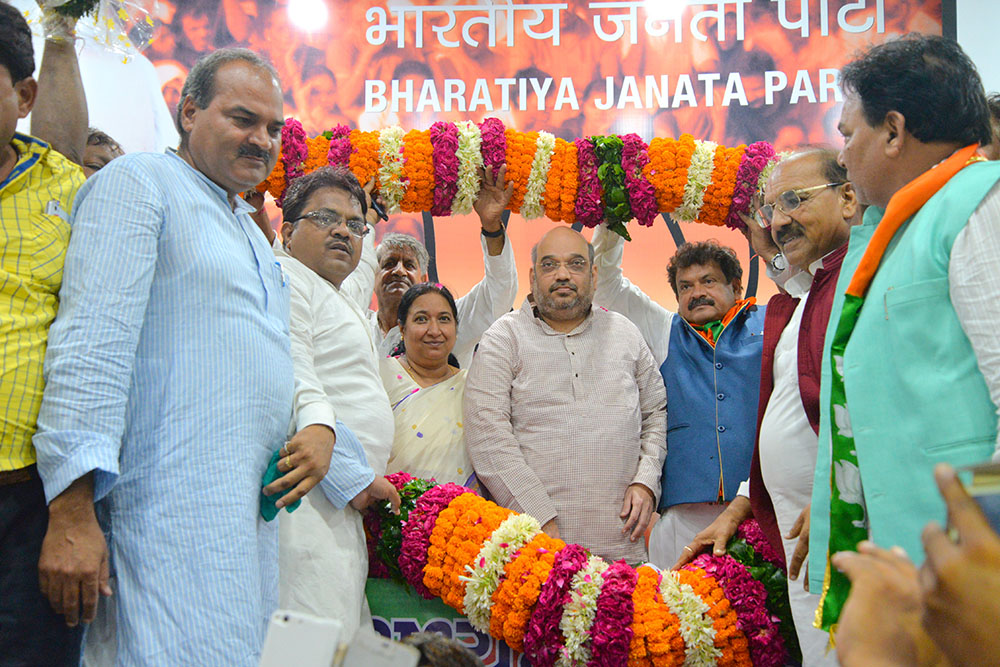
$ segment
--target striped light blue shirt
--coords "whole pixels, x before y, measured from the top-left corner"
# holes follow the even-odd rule
[[[262,478],[272,452],[283,444],[292,411],[293,372],[288,335],[289,293],[269,245],[247,214],[251,208],[239,199],[234,213],[223,190],[174,154],[139,153],[118,158],[87,182],[76,198],[58,315],[51,329],[45,367],[47,384],[34,441],[47,498],[55,497],[75,479],[93,470],[100,515],[110,517],[109,548],[117,581],[118,664],[135,665],[257,665],[269,614],[277,601],[277,530],[259,517],[258,498]]]

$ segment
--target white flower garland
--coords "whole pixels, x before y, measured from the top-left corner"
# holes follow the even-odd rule
[[[709,614],[710,606],[698,596],[690,585],[680,583],[678,573],[671,571],[662,572],[660,591],[664,601],[672,613],[677,616],[680,622],[679,632],[685,643],[685,666],[702,667],[711,667],[717,664],[718,659],[722,657],[722,651],[715,646],[715,630],[712,618]]]
[[[481,185],[478,171],[483,168],[483,160],[481,152],[481,132],[477,124],[470,121],[462,121],[455,124],[459,134],[459,140],[456,154],[459,164],[457,180],[458,188],[451,207],[453,215],[462,215],[471,213]]]
[[[535,518],[525,514],[512,514],[501,523],[485,543],[474,561],[474,566],[465,566],[470,575],[459,577],[466,582],[464,601],[464,611],[473,627],[488,634],[490,624],[492,596],[499,585],[505,566],[512,556],[516,552],[541,532],[541,526]]]
[[[587,665],[591,659],[590,642],[591,638],[590,633],[595,617],[597,608],[597,601],[603,585],[603,574],[610,566],[598,556],[590,556],[585,566],[575,574],[571,582],[570,600],[564,607],[560,625],[565,640],[562,652],[555,663],[557,667],[581,667]]]
[[[756,192],[762,194],[764,191],[767,183],[777,164],[782,160],[791,155],[792,151],[782,151],[771,158],[760,174],[757,183],[757,188]]]
[[[404,166],[403,145],[404,130],[399,126],[383,127],[379,132],[379,161],[380,165],[378,170],[380,187],[380,192],[389,213],[400,213],[400,204],[406,192],[406,185],[403,181]]]
[[[536,149],[529,175],[527,179],[524,198],[519,213],[526,219],[534,219],[544,216],[543,198],[552,157],[555,147],[555,135],[545,131],[540,131],[536,143]]]
[[[718,145],[714,142],[696,140],[691,162],[688,171],[681,205],[670,214],[676,220],[688,222],[696,221],[704,202],[704,193],[712,182],[712,173],[714,169],[714,161],[716,149]]]

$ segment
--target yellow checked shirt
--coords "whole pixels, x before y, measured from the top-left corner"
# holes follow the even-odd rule
[[[78,189],[84,181],[82,170],[42,141],[26,135],[15,134],[12,143],[19,155],[12,172],[0,183],[0,471],[16,470],[34,464],[36,456],[31,440],[35,430],[44,385],[42,372],[49,327],[56,315],[65,254],[70,236],[69,212]]]

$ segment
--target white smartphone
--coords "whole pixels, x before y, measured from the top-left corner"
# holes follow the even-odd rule
[[[341,667],[417,667],[421,654],[417,648],[394,641],[363,627],[358,632],[348,648]]]
[[[342,625],[338,620],[322,618],[299,612],[278,610],[271,617],[261,657],[260,667],[331,667],[340,644]]]

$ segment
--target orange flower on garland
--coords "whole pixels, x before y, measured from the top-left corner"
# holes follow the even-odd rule
[[[402,211],[430,211],[433,204],[433,195],[435,178],[432,154],[433,150],[429,131],[411,130],[404,135],[404,168],[403,181],[408,183],[407,189],[400,204]]]
[[[720,145],[716,150],[711,183],[705,191],[703,198],[703,205],[698,218],[699,222],[715,226],[721,226],[725,224],[732,200],[737,174],[746,146],[742,145],[732,148],[728,148]]]
[[[267,179],[256,187],[256,190],[261,193],[268,192],[277,200],[282,196],[287,186],[285,172],[285,167],[283,159],[279,153],[277,161]]]
[[[678,140],[657,138],[653,139],[648,150],[650,161],[644,169],[643,173],[656,190],[656,196],[660,211],[669,213],[681,205],[688,172],[695,147],[694,137],[684,133]]]
[[[534,158],[538,133],[536,132],[523,133],[508,127],[505,131],[507,144],[506,159],[506,181],[514,183],[513,193],[509,205],[510,211],[519,211],[524,198],[528,178]]]
[[[557,552],[566,546],[565,542],[551,537],[544,533],[540,533],[524,546],[514,560],[507,564],[504,571],[504,579],[494,594],[492,612],[490,620],[490,634],[496,637],[502,637],[513,650],[523,652],[523,641],[532,610],[537,602],[541,589],[553,565]]]
[[[717,581],[701,568],[691,568],[677,571],[679,583],[690,585],[694,591],[709,607],[708,615],[712,618],[715,631],[714,645],[722,651],[722,656],[717,661],[718,666],[752,667],[748,641],[738,626],[738,617]]]
[[[302,167],[303,173],[307,174],[321,167],[328,166],[329,141],[322,135],[317,136],[306,140],[308,153]]]
[[[447,551],[443,565],[443,579],[441,597],[444,602],[461,613],[464,613],[465,582],[460,578],[468,574],[465,566],[472,565],[483,546],[499,525],[513,512],[479,497],[478,503],[472,503],[458,519],[454,530],[448,543]]]
[[[565,155],[562,174],[562,183],[560,189],[560,219],[567,224],[573,224],[576,220],[575,207],[579,181],[578,149],[575,142],[566,142]]]
[[[456,527],[456,523],[461,516],[481,498],[472,493],[465,493],[454,498],[448,506],[439,513],[430,537],[430,545],[428,549],[423,582],[430,592],[440,597],[445,576],[444,565],[452,535]]]
[[[555,145],[546,182],[544,197],[545,216],[554,221],[561,221],[561,208],[560,191],[562,183],[562,176],[566,158],[566,147],[569,143],[560,138],[556,138]]]
[[[359,130],[352,130],[349,135],[351,144],[354,149],[349,159],[349,168],[363,186],[370,180],[377,177],[379,165],[378,158],[379,143],[378,132],[363,132]]]
[[[685,644],[679,633],[680,621],[667,607],[659,590],[660,573],[648,566],[637,568],[637,582],[633,594],[634,613],[633,618],[633,635],[628,663],[630,667],[634,665],[651,665],[655,667],[670,667],[683,665],[685,660]]]

